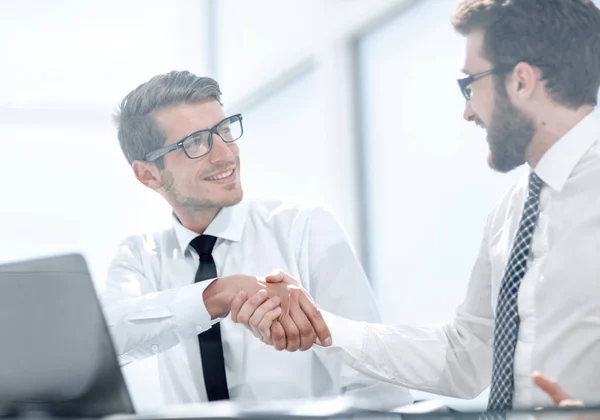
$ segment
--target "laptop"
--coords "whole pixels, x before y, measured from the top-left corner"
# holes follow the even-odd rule
[[[86,262],[78,253],[0,265],[0,416],[19,416],[34,413],[56,416],[99,417],[116,414],[133,414],[134,410],[99,303]]]

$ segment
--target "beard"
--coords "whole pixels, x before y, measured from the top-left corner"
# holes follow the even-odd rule
[[[513,105],[508,96],[504,85],[496,85],[496,98],[493,112],[490,124],[487,127],[487,139],[490,149],[488,159],[488,163],[491,168],[497,171],[504,173],[508,172],[520,166],[526,162],[526,157],[527,151],[532,141],[535,130],[532,118],[527,115]]]
[[[216,200],[210,197],[200,197],[188,196],[181,193],[175,185],[173,174],[168,170],[162,170],[160,175],[162,186],[164,193],[170,197],[182,211],[190,214],[213,209],[219,209],[236,205],[243,199],[243,192],[240,187],[240,193],[220,200]],[[239,170],[239,159],[236,168],[236,170]]]

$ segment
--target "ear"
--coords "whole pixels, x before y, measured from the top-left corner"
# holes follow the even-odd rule
[[[145,186],[151,189],[156,190],[162,187],[161,183],[160,172],[158,168],[153,163],[137,160],[135,160],[132,164],[133,171],[137,179]]]
[[[532,97],[539,84],[541,79],[541,73],[539,69],[525,62],[520,62],[514,67],[511,84],[511,87],[515,96],[522,100],[526,100]]]

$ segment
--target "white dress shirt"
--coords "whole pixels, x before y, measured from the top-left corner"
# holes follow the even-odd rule
[[[589,403],[600,401],[600,111],[594,110],[546,152],[534,170],[545,183],[540,199],[540,214],[532,240],[527,271],[520,286],[518,300],[520,322],[514,369],[515,381],[514,407],[531,407],[551,404],[551,400],[531,383],[530,375],[536,369],[556,379],[577,398]],[[453,323],[418,327],[401,325],[374,325],[349,321],[325,314],[331,329],[334,347],[319,350],[342,358],[358,370],[377,378],[424,391],[462,398],[473,398],[490,385],[495,315],[498,293],[527,194],[527,175],[506,193],[488,217],[479,254],[474,265],[465,300],[458,308]]]
[[[203,291],[211,281],[193,284],[199,262],[196,252],[188,245],[197,234],[185,228],[174,217],[172,229],[128,238],[122,244],[110,268],[105,292],[101,298],[121,365],[157,354],[161,391],[167,405],[207,401],[197,335],[213,324],[203,302]],[[204,232],[218,238],[212,254],[220,277],[236,274],[264,276],[280,268],[298,279],[321,308],[349,319],[381,322],[374,296],[361,266],[344,232],[330,213],[319,207],[301,206],[286,202],[244,200],[238,205],[223,209]],[[374,380],[344,365],[338,358],[319,355],[312,349],[305,352],[279,352],[261,342],[242,326],[228,319],[221,320],[221,326],[227,382],[231,399],[252,402],[263,402],[268,400],[333,396],[347,393],[357,398],[369,398],[384,407],[394,407],[412,402],[412,395],[402,387]]]

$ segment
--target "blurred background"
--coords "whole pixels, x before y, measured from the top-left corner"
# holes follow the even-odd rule
[[[501,176],[487,168],[485,132],[462,120],[464,101],[456,82],[463,60],[463,39],[454,33],[449,21],[457,0],[110,0],[99,2],[59,0],[0,0],[0,54],[3,72],[0,81],[0,124],[2,196],[0,210],[0,262],[77,250],[86,256],[98,290],[102,290],[108,265],[122,239],[133,233],[169,227],[169,210],[160,197],[137,183],[120,150],[111,116],[123,96],[154,75],[176,69],[216,78],[221,85],[226,113],[243,112],[245,133],[240,143],[245,193],[254,196],[283,196],[320,203],[333,211],[345,228],[367,272],[378,297],[385,323],[436,323],[450,320],[462,299],[482,235],[486,215],[505,190],[524,170]],[[124,368],[138,411],[160,407],[155,361],[150,359]],[[446,399],[454,407],[484,406],[486,394],[471,402]],[[430,398],[424,393],[415,393],[418,398]]]

